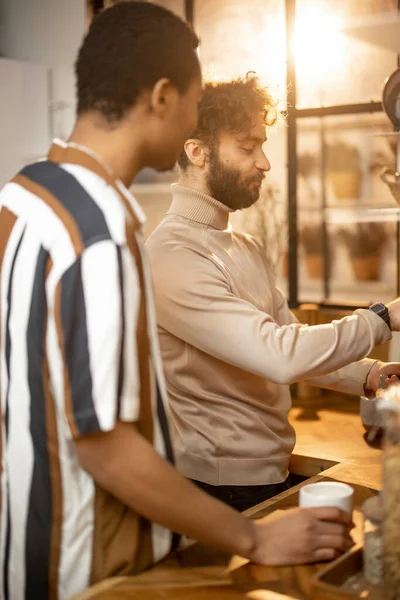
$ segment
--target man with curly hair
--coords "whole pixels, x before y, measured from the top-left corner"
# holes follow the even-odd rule
[[[287,418],[291,403],[289,384],[308,379],[312,384],[359,395],[364,393],[364,386],[376,391],[381,373],[399,373],[399,364],[386,365],[365,358],[374,346],[391,338],[389,312],[393,329],[398,327],[395,305],[381,308],[380,316],[372,310],[358,310],[350,317],[324,325],[310,327],[300,324],[289,310],[286,300],[278,289],[264,251],[252,237],[232,231],[228,225],[230,212],[250,207],[259,197],[262,181],[271,167],[264,150],[267,130],[276,118],[275,102],[255,77],[206,85],[199,107],[199,121],[179,160],[181,171],[180,183],[173,186],[173,202],[167,215],[147,243],[152,267],[160,339],[170,401],[177,466],[181,472],[211,494],[242,511],[288,488],[289,459],[295,443],[295,433]]]

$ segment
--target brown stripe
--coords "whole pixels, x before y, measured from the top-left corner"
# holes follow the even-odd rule
[[[58,199],[45,188],[22,175],[16,175],[12,181],[40,198],[44,203],[48,205],[55,214],[61,221],[68,232],[75,252],[78,256],[82,253],[84,246],[77,224],[72,216],[59,201]]]
[[[151,443],[153,442],[153,430],[152,395],[155,391],[151,385],[151,370],[150,359],[151,361],[149,338],[147,326],[147,310],[145,290],[144,272],[142,260],[136,238],[134,229],[129,227],[129,222],[127,222],[126,233],[128,247],[132,255],[135,260],[139,279],[140,295],[140,301],[137,328],[136,337],[136,342],[139,366],[140,386],[140,398],[139,429],[143,436]]]
[[[45,268],[45,279],[47,280],[51,271],[51,270],[53,266],[53,262],[51,258],[49,258],[46,263]]]
[[[54,314],[55,322],[58,338],[58,342],[60,350],[62,356],[63,366],[64,390],[64,395],[65,411],[71,432],[74,439],[78,437],[78,429],[75,422],[72,401],[72,396],[68,369],[64,349],[64,333],[62,325],[61,312],[61,294],[60,281],[55,289],[54,308]]]
[[[49,583],[49,600],[57,600],[58,596],[58,579],[61,548],[63,509],[62,497],[63,498],[61,471],[59,456],[59,449],[57,420],[55,406],[55,402],[50,390],[50,379],[47,355],[45,350],[42,372],[46,411],[46,425],[48,452],[50,465],[51,484],[52,496],[52,526],[50,548]],[[52,260],[49,258],[46,264],[46,279],[52,268]],[[46,337],[47,325],[44,332],[44,347],[46,347]]]
[[[154,563],[152,532],[152,523],[148,520],[140,516],[140,540],[134,567],[136,574],[144,570]]]
[[[91,585],[112,576],[133,574],[137,569],[137,560],[141,561],[140,523],[141,519],[137,514],[111,494],[96,485],[94,509],[94,526],[92,550]],[[147,554],[148,560],[146,567],[152,564],[152,554]]]
[[[1,288],[1,281],[3,261],[8,241],[18,217],[5,207],[2,207],[0,211],[0,290]],[[2,467],[3,463],[2,450],[2,427],[0,427],[0,483],[2,479]],[[2,337],[1,324],[2,320],[1,315],[2,315],[1,296],[0,294],[0,356],[2,351],[1,345]],[[1,486],[0,489],[0,514],[1,516],[2,505]],[[0,388],[0,415],[2,410],[1,385]]]

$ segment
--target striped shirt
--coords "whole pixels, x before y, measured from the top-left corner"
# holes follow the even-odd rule
[[[149,523],[98,486],[78,462],[74,440],[86,434],[112,430],[118,420],[134,423],[161,455],[173,462],[166,412],[166,394],[158,348],[150,279],[141,239],[142,211],[123,184],[113,177],[106,165],[84,148],[56,141],[47,158],[24,168],[0,193],[0,308],[1,378],[0,397],[2,420],[1,434],[0,557],[0,599],[67,599],[91,584],[115,574],[128,574],[142,569],[169,552],[173,543],[172,534],[160,526]]]

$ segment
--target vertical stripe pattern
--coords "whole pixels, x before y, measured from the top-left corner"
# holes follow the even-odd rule
[[[52,495],[50,473],[50,465],[47,441],[47,433],[45,416],[46,410],[45,383],[43,379],[43,369],[45,346],[44,334],[46,329],[47,307],[45,289],[46,265],[49,259],[48,252],[41,247],[39,251],[35,272],[31,300],[31,305],[26,336],[28,375],[28,380],[31,409],[30,414],[30,431],[32,443],[34,450],[34,460],[28,507],[28,517],[26,529],[25,561],[26,567],[26,588],[32,598],[49,597],[50,546],[53,514],[52,513]]]
[[[7,309],[5,312],[5,342],[4,351],[6,367],[7,385],[6,393],[2,410],[4,417],[5,438],[6,446],[8,446],[10,435],[9,427],[10,419],[10,386],[11,354],[12,347],[10,326],[11,310],[11,301],[13,289],[15,267],[22,240],[25,233],[25,227],[21,233],[12,258],[6,300]],[[7,516],[4,524],[5,530],[5,543],[3,569],[3,580],[5,600],[8,600],[10,596],[10,562],[12,529],[11,516],[10,483],[9,481],[5,491],[5,499],[7,502]]]
[[[3,297],[4,279],[1,275],[3,271],[3,263],[6,250],[10,235],[18,218],[6,208],[3,207],[0,212],[0,296],[0,369],[2,372],[3,364],[3,349],[4,345],[2,335],[4,330],[3,323],[3,313],[2,309],[5,304]],[[9,527],[10,527],[7,503],[5,501],[7,495],[8,498],[8,488],[5,476],[5,454],[3,446],[5,439],[5,432],[3,432],[3,418],[0,424],[0,474],[1,478],[0,497],[0,529],[0,553],[6,560],[7,552],[7,546],[9,546]],[[5,566],[1,565],[3,576],[3,587],[0,582],[0,598],[5,594],[4,581],[5,570]],[[4,402],[2,384],[0,383],[0,409],[3,415]],[[0,382],[5,378],[0,376]]]
[[[58,142],[50,151],[48,159],[25,167],[0,193],[0,405],[2,413],[1,446],[0,541],[1,573],[0,594],[5,600],[47,598],[54,600],[66,599],[80,592],[90,584],[110,576],[137,572],[170,550],[173,539],[172,534],[138,516],[97,485],[80,466],[75,451],[74,440],[81,436],[113,429],[119,419],[134,423],[162,456],[173,463],[166,410],[165,390],[154,323],[149,272],[144,258],[140,230],[143,216],[134,199],[108,169],[88,151]]]

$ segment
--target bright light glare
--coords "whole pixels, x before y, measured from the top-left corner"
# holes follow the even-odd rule
[[[303,10],[297,15],[294,38],[294,48],[297,76],[303,84],[309,82],[314,88],[315,84],[322,90],[325,83],[333,78],[339,69],[344,58],[343,45],[343,37],[339,30],[339,19],[334,15],[318,11],[315,3],[309,11]]]

